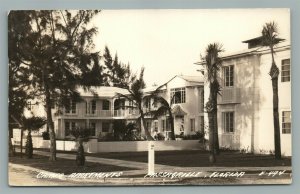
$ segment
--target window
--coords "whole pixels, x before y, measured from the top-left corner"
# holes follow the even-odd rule
[[[92,122],[91,124],[90,122],[90,136],[95,136],[96,134],[96,123]]]
[[[284,59],[283,61],[282,59],[281,66],[281,82],[290,82],[290,59]]]
[[[193,118],[194,119],[190,119],[190,129],[192,132],[195,131],[195,119]]]
[[[158,107],[158,102],[153,102],[153,107],[156,108]]]
[[[146,124],[146,129],[149,130],[151,129],[151,121],[147,121]]]
[[[74,130],[76,126],[76,124],[77,123],[73,122],[66,121],[65,124],[65,136],[67,136],[71,135],[71,130]]]
[[[171,127],[170,128],[171,124],[169,118],[169,116],[166,120],[166,130],[169,131],[170,131]]]
[[[91,114],[95,114],[96,112],[96,102],[97,101],[93,100],[90,102],[91,106],[90,104],[91,108]]]
[[[110,127],[110,123],[108,122],[103,122],[102,125],[102,132],[109,132]]]
[[[201,132],[204,132],[204,116],[201,116],[200,119],[200,128]]]
[[[285,134],[290,134],[291,132],[291,111],[283,111],[282,114],[282,133]]]
[[[157,131],[158,131],[158,122],[156,121],[154,121],[154,130]]]
[[[76,102],[72,100],[70,100],[65,107],[65,113],[70,113],[75,114],[76,112]]]
[[[166,129],[166,124],[165,120],[161,120],[161,125],[162,131],[165,131]]]
[[[149,109],[151,106],[151,99],[149,98],[145,98],[144,105],[145,108]]]
[[[234,86],[234,67],[235,66],[232,65],[224,67],[224,84],[227,88],[228,87]]]
[[[234,131],[234,112],[223,112],[222,114],[223,122],[224,132],[227,133],[233,133]]]
[[[199,98],[200,104],[199,109],[200,107],[199,111],[200,113],[204,112],[204,90],[202,89],[200,89],[199,94]]]
[[[103,100],[103,103],[102,110],[109,110],[110,108],[110,102],[107,100]]]
[[[186,92],[185,88],[175,88],[171,89],[171,104],[175,104],[184,103],[186,102]]]
[[[129,102],[129,114],[132,114],[133,112],[133,101],[131,99]]]

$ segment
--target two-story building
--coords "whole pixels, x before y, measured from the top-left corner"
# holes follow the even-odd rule
[[[78,88],[78,91],[83,99],[79,102],[71,101],[61,110],[53,109],[53,115],[54,127],[56,132],[57,138],[62,139],[71,137],[70,132],[72,128],[79,127],[83,128],[88,127],[92,129],[91,136],[95,138],[99,138],[113,132],[113,121],[117,119],[122,119],[128,122],[136,121],[139,116],[139,112],[135,109],[130,107],[133,102],[120,98],[117,94],[129,95],[128,91],[125,89],[114,87],[93,87],[88,91]],[[168,101],[171,106],[174,119],[174,124],[175,134],[180,135],[194,134],[198,131],[204,131],[204,98],[203,77],[199,76],[189,76],[177,75],[171,79],[160,89],[159,94]],[[168,115],[164,115],[154,119],[150,116],[146,116],[146,127],[152,134],[157,133],[163,133],[168,139],[170,131],[170,124],[168,121]],[[153,104],[153,100],[144,100],[144,112],[158,108]],[[144,89],[145,95],[149,94],[154,91],[157,87],[152,87]],[[172,98],[170,97],[176,94],[177,98],[170,99]]]
[[[223,62],[220,79],[222,87],[221,95],[218,98],[218,111],[219,141],[220,147],[225,147],[233,149],[238,149],[256,153],[270,153],[274,152],[274,138],[273,115],[273,97],[272,84],[269,72],[272,62],[270,49],[266,47],[262,47],[258,38],[243,41],[248,44],[248,49],[222,56]],[[291,78],[290,45],[281,43],[275,49],[275,61],[280,70],[279,85],[278,83],[279,103],[280,128],[281,134],[281,145],[282,155],[291,156]],[[205,93],[205,103],[208,99],[208,93]],[[209,91],[207,87],[205,85],[205,91]]]

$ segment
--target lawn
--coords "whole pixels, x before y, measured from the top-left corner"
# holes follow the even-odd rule
[[[213,164],[208,162],[209,153],[208,151],[200,150],[191,150],[185,151],[179,150],[181,151],[155,151],[155,163],[158,164],[168,165],[182,167],[205,167],[209,166],[232,167],[261,167],[284,166],[291,166],[291,157],[284,157],[280,160],[275,160],[273,155],[247,154],[236,151],[221,151],[220,155],[216,156],[217,162]],[[114,153],[84,153],[88,156],[99,157],[104,158],[124,160],[130,161],[143,162],[148,163],[148,152],[116,152]],[[57,151],[57,153],[63,153],[76,154],[76,151]],[[35,149],[48,152],[50,149]]]
[[[86,162],[85,164],[86,165],[81,167],[76,165],[75,158],[74,160],[59,158],[58,157],[56,162],[49,161],[49,157],[38,155],[34,155],[32,159],[27,159],[24,155],[22,159],[18,153],[17,155],[13,157],[9,157],[9,162],[16,164],[19,164],[36,168],[47,171],[50,171],[56,173],[63,173],[67,175],[69,174],[76,173],[82,173],[103,172],[112,172],[130,170],[136,170],[134,169],[125,167],[121,167],[112,165],[108,165],[90,162]]]
[[[261,155],[240,153],[235,151],[225,151],[221,152],[219,156],[217,156],[217,162],[213,164],[209,163],[208,159],[209,155],[208,151],[193,150],[188,151],[155,151],[155,163],[159,164],[183,167],[204,167],[208,166],[241,167],[259,167],[282,166],[291,166],[291,157],[284,158],[280,160],[275,160],[273,155]],[[122,153],[98,153],[86,154],[90,156],[124,160],[142,162],[147,162],[148,152],[124,152]]]

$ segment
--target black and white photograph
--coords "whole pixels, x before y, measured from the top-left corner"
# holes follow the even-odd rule
[[[8,186],[104,186],[175,185],[239,185],[292,184],[292,156],[291,53],[290,8],[249,8],[245,9],[157,9],[31,10],[11,10],[7,13],[8,27],[8,117]]]

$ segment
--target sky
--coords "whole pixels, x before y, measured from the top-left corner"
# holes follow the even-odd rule
[[[241,50],[246,49],[247,45],[241,41],[260,36],[263,25],[267,22],[274,21],[278,24],[279,32],[279,37],[286,39],[286,43],[290,43],[290,14],[289,9],[189,9],[177,10],[158,9],[154,10],[102,10],[100,14],[93,19],[92,24],[98,28],[99,32],[94,40],[95,48],[103,52],[106,44],[113,55],[117,52],[119,60],[125,63],[129,63],[134,72],[139,72],[140,68],[145,66],[145,79],[147,86],[164,83],[176,75],[199,75],[199,66],[193,64],[200,60],[200,54],[204,56],[206,46],[210,43],[217,42],[223,44],[224,54]]]

